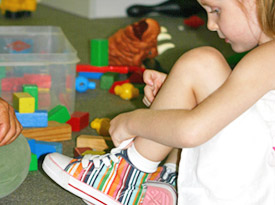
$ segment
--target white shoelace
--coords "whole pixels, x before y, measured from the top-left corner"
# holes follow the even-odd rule
[[[132,142],[133,138],[129,140],[127,140],[125,141],[120,144],[119,147],[115,148],[112,149],[111,152],[104,155],[93,155],[89,154],[85,155],[84,156],[81,161],[82,166],[85,170],[88,166],[90,161],[93,161],[94,165],[96,169],[100,168],[100,163],[101,161],[108,167],[112,166],[111,165],[111,160],[115,162],[113,163],[118,163],[119,161],[118,157],[115,154],[119,153],[124,148]]]

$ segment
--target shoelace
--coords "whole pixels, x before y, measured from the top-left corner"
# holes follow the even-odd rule
[[[81,161],[82,166],[85,170],[88,166],[90,161],[93,161],[94,165],[96,169],[100,168],[101,161],[108,167],[112,166],[111,165],[111,160],[115,162],[113,163],[118,163],[119,161],[118,157],[115,155],[118,153],[124,148],[132,142],[133,138],[132,139],[124,141],[125,142],[121,143],[119,147],[115,148],[112,149],[111,152],[104,155],[93,155],[89,154],[85,155],[84,156]]]

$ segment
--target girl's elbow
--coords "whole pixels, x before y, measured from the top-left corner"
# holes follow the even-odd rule
[[[201,139],[201,134],[199,132],[194,129],[192,129],[188,130],[182,131],[180,135],[179,134],[180,143],[180,147],[183,148],[190,148],[198,146],[202,144],[204,142]]]

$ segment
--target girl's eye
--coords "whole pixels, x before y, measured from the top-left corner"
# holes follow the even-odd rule
[[[211,9],[210,13],[213,14],[215,13],[219,14],[220,12],[220,10],[216,8],[215,9]]]

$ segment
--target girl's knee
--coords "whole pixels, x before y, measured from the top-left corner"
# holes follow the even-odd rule
[[[205,47],[207,46],[203,47],[195,48],[183,54],[176,63],[173,69],[178,70],[184,71],[185,73],[187,72],[195,75],[199,75],[201,73],[208,73],[209,77],[212,75],[216,76],[217,75],[228,75],[231,71],[230,67],[227,62],[226,60],[220,52],[216,49],[212,47]]]

